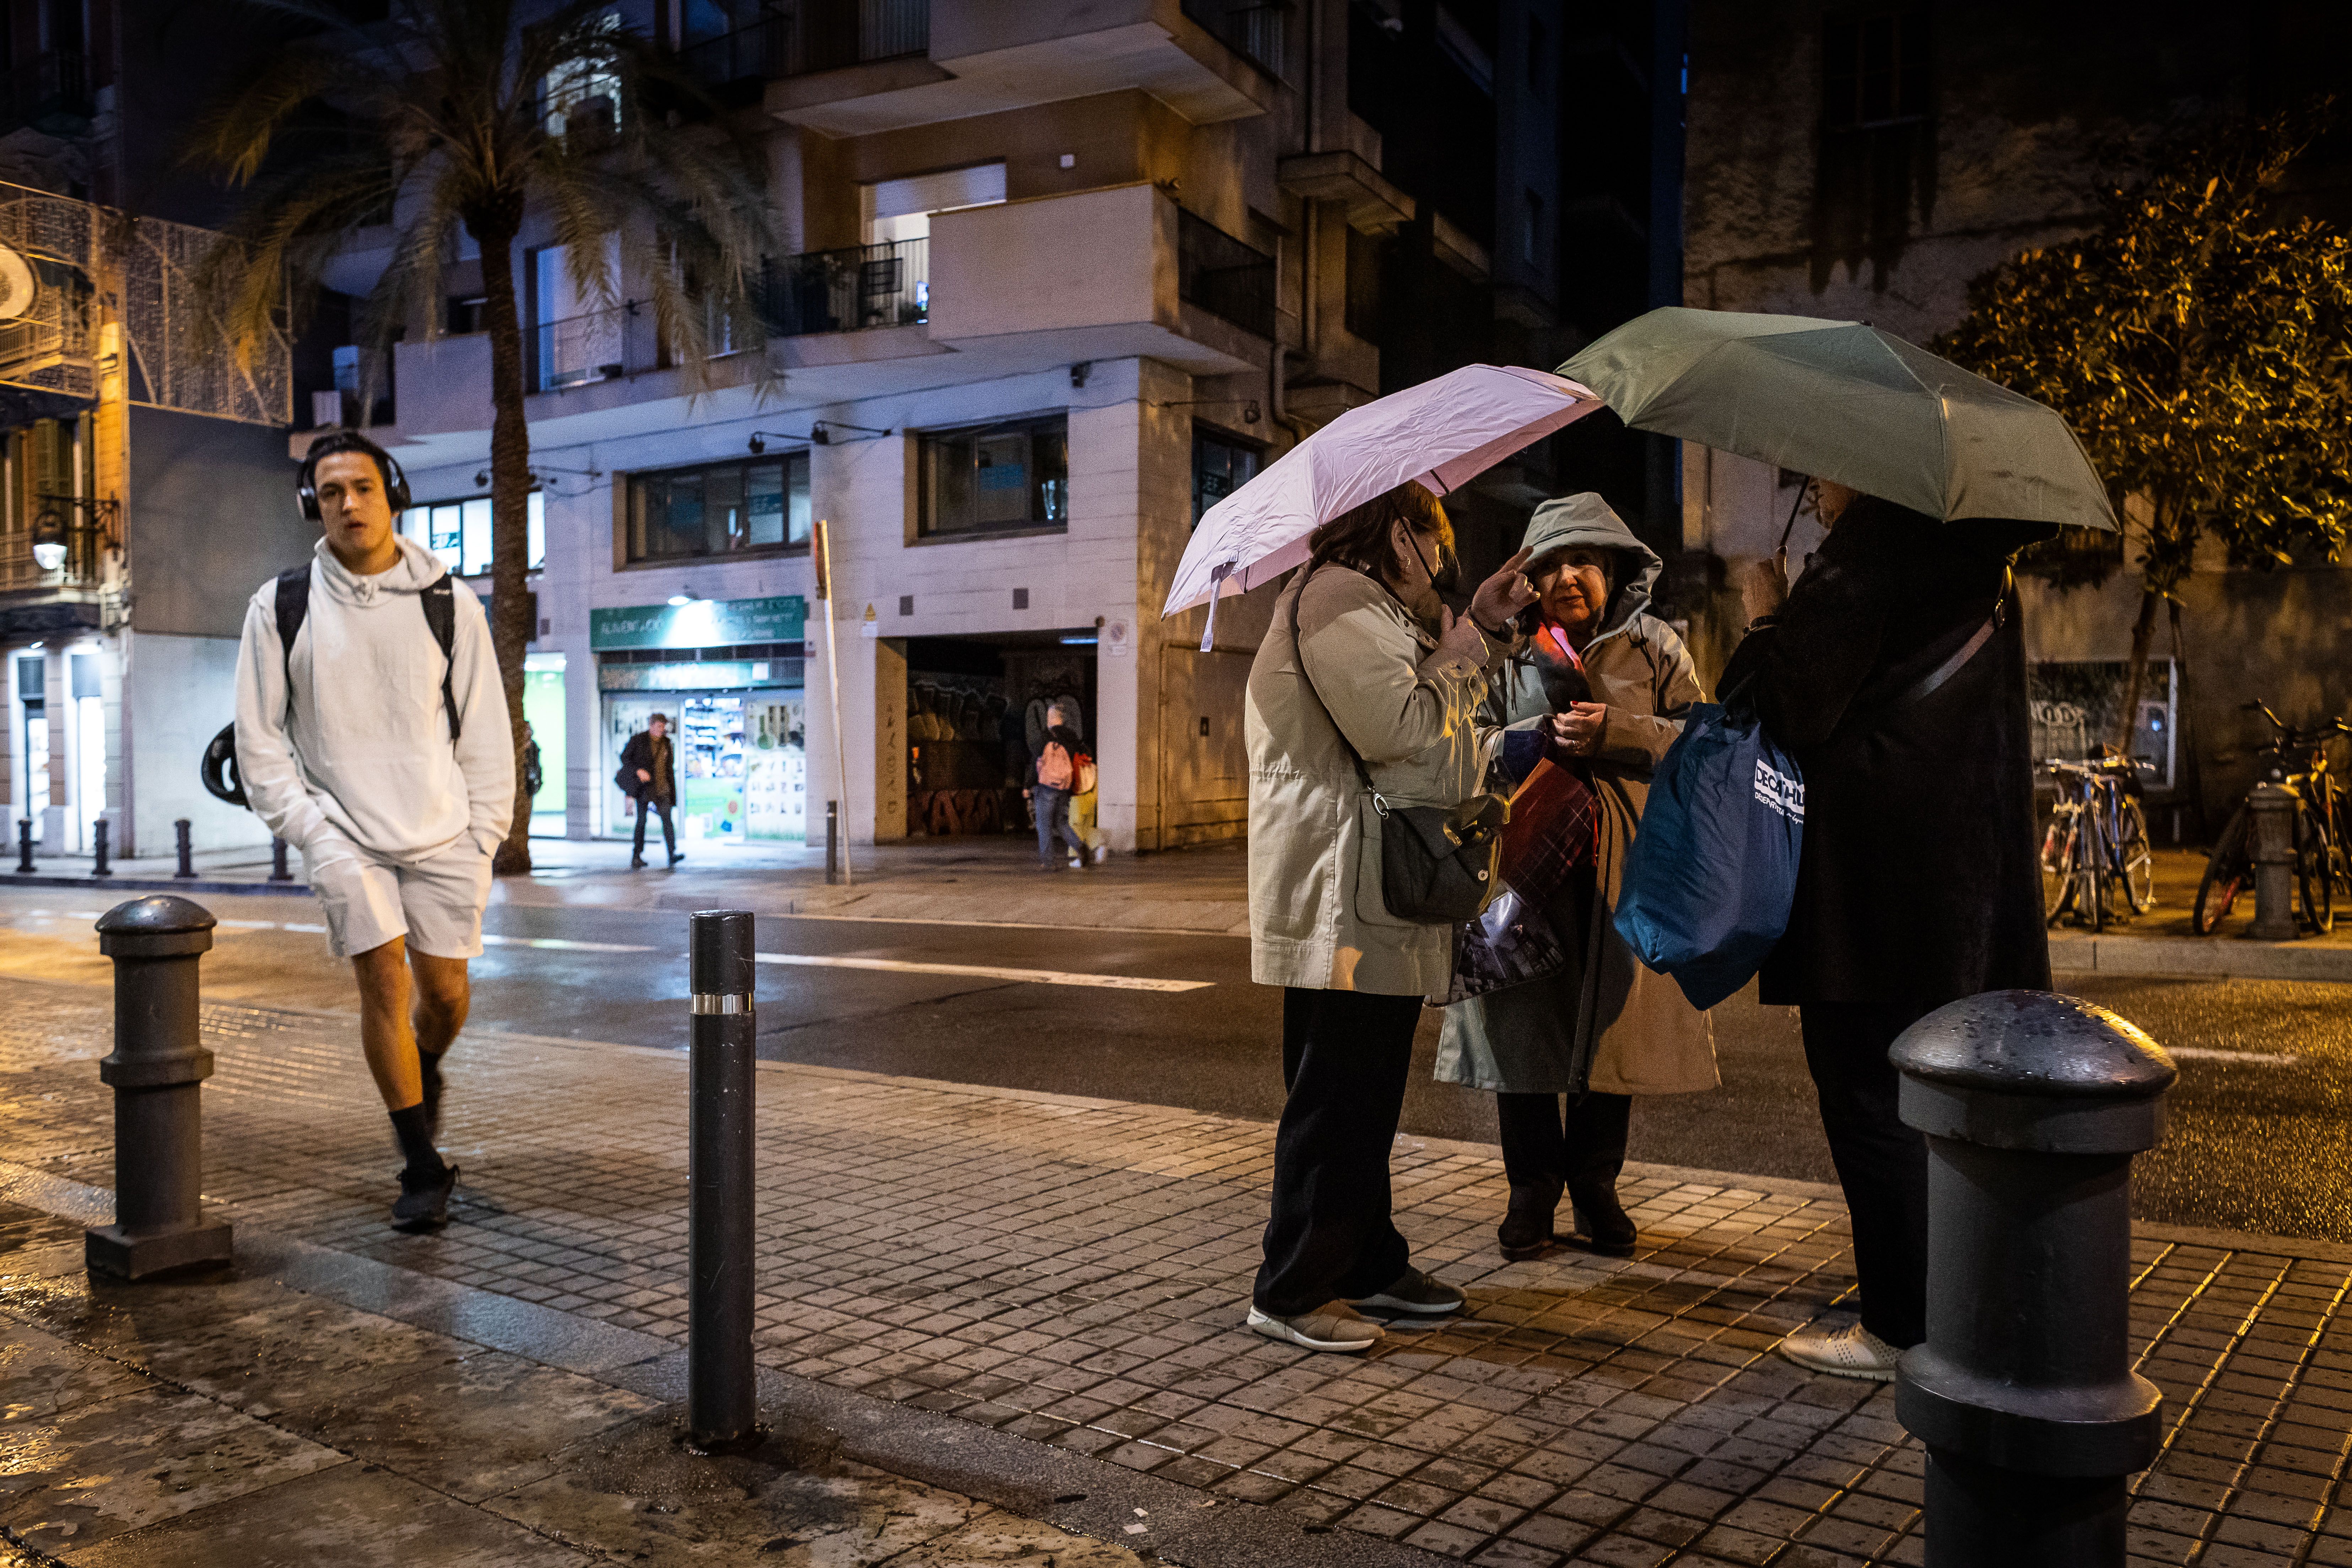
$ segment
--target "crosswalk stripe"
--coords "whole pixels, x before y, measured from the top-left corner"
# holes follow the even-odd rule
[[[929,973],[1044,984],[1178,993],[1207,988],[1216,983],[1056,971],[919,962],[876,958],[760,952],[754,955],[759,963],[787,965],[856,969],[892,973]]]

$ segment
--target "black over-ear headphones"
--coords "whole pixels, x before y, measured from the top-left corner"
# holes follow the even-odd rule
[[[409,509],[413,503],[409,483],[397,460],[380,446],[358,433],[346,430],[328,435],[312,443],[298,474],[298,503],[301,515],[310,521],[321,522],[323,518],[315,486],[316,468],[324,457],[347,452],[360,452],[374,461],[383,480],[387,501],[394,514]]]

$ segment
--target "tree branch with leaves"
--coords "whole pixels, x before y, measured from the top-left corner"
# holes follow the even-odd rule
[[[2144,521],[2134,529],[2142,594],[2115,743],[2127,747],[2149,660],[2158,610],[2168,602],[2178,641],[2179,587],[2206,536],[2222,544],[2233,564],[2269,567],[2341,559],[2352,505],[2352,239],[2310,218],[2284,221],[2276,215],[2284,174],[2327,123],[2334,106],[2326,102],[2265,119],[2210,121],[2166,136],[2144,159],[2145,175],[2103,193],[2104,223],[2087,238],[2022,253],[1972,283],[1968,318],[1932,346],[1955,362],[2056,408],[2074,427],[2116,495],[2141,497]]]

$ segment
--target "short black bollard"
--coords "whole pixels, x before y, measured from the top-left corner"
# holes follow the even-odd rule
[[[291,881],[293,878],[288,864],[288,844],[281,838],[272,837],[272,866],[266,880],[276,882]]]
[[[691,998],[689,1165],[688,1441],[709,1453],[754,1446],[760,1441],[752,1359],[754,1232],[753,1162],[755,1045],[753,915],[747,911],[708,911],[691,915],[689,981]]]
[[[213,1072],[214,1057],[199,1044],[199,958],[212,946],[215,918],[197,903],[163,894],[121,903],[98,921],[102,951],[115,964],[115,1049],[100,1062],[100,1076],[114,1091],[116,1215],[112,1224],[86,1230],[86,1263],[90,1270],[133,1280],[179,1269],[228,1261],[232,1258],[231,1226],[205,1218],[201,1211],[201,1081]]]
[[[107,820],[101,817],[93,822],[93,877],[107,877],[112,874],[109,862],[109,846],[110,826]]]
[[[2161,1138],[2165,1093],[2177,1073],[2166,1052],[2126,1019],[2073,996],[2015,989],[1984,994],[1937,1009],[1900,1036],[1889,1053],[1901,1072],[1900,1115],[1929,1138],[1927,1338],[1900,1361],[1896,1406],[1899,1420],[1927,1446],[1926,1558],[1928,1568],[2121,1568],[2126,1561],[2126,1479],[2155,1458],[2162,1394],[2132,1370],[2128,1330],[2130,1160]]]
[[[30,874],[35,872],[33,826],[31,818],[18,820],[18,850],[19,859],[16,870],[19,874]]]
[[[192,822],[184,818],[174,821],[177,863],[174,877],[180,879],[194,879],[197,874],[193,865]]]
[[[2255,872],[2256,915],[2245,935],[2262,941],[2293,941],[2299,932],[2293,903],[2298,798],[2294,790],[2267,780],[2256,784],[2247,798],[2250,817],[2249,842]]]
[[[825,885],[835,885],[838,880],[839,861],[838,857],[838,801],[828,801],[826,805],[825,826]]]

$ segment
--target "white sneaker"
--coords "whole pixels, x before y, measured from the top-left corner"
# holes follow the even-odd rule
[[[1314,1351],[1349,1352],[1366,1350],[1385,1337],[1381,1327],[1331,1305],[1288,1318],[1276,1318],[1251,1306],[1245,1326],[1264,1336]]]
[[[1107,842],[1094,847],[1091,857],[1093,863],[1098,865],[1106,862],[1110,852]]]
[[[1884,1383],[1895,1381],[1901,1352],[1856,1321],[1839,1331],[1801,1332],[1786,1337],[1776,1349],[1784,1358],[1809,1370],[1851,1378]]]
[[[1085,863],[1080,857],[1074,856],[1067,862],[1067,868],[1074,869],[1083,869]]]

